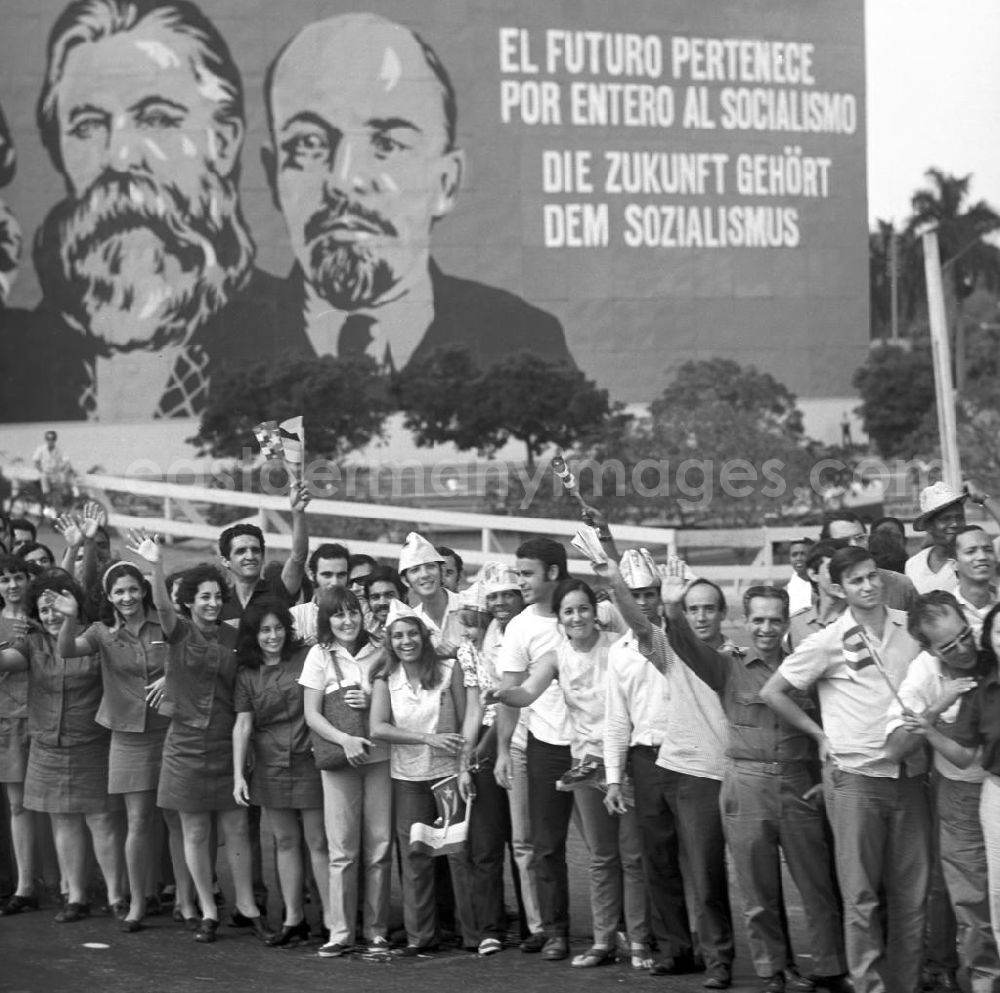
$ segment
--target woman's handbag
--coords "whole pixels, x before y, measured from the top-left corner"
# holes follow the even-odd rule
[[[369,731],[368,711],[351,707],[346,703],[345,696],[348,690],[361,688],[356,684],[344,686],[342,673],[334,651],[330,653],[333,666],[337,677],[338,689],[324,695],[322,706],[322,714],[327,721],[343,733],[358,737],[367,738]],[[343,747],[311,731],[310,735],[316,768],[320,770],[333,771],[351,766]]]

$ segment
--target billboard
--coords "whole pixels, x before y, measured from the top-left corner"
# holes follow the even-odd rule
[[[681,361],[721,355],[765,368],[803,397],[843,396],[866,350],[868,325],[863,0],[754,0],[716,5],[690,0],[617,0],[614,4],[464,0],[340,2],[241,0],[5,0],[0,17],[0,102],[6,122],[0,157],[0,422],[91,419],[107,423],[199,415],[218,369],[287,355],[368,354],[395,376],[440,347],[463,344],[482,367],[518,348],[576,365],[625,403],[653,400]]]

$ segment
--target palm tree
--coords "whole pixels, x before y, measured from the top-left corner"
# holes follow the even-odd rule
[[[906,230],[916,240],[916,232],[925,223],[936,222],[943,270],[946,305],[955,343],[956,386],[960,391],[965,382],[965,347],[962,314],[963,301],[978,287],[995,292],[1000,288],[1000,250],[985,240],[986,236],[1000,228],[1000,215],[984,201],[967,204],[972,176],[954,176],[932,167],[925,174],[931,186],[917,191],[911,199],[912,214]],[[914,259],[923,270],[922,253]],[[916,285],[923,285],[922,275]]]

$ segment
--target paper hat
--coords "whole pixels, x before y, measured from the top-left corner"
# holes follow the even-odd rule
[[[645,547],[637,549],[628,549],[623,553],[619,565],[620,572],[625,585],[632,590],[652,587],[659,588],[661,584],[661,578],[651,554]]]
[[[444,559],[430,542],[417,532],[410,532],[407,536],[401,550],[398,569],[401,574],[405,573],[408,569],[431,562],[443,563]]]
[[[460,608],[476,610],[483,613],[487,613],[486,597],[487,591],[482,581],[478,581],[472,583],[469,587],[458,594]]]
[[[420,619],[414,610],[408,605],[402,601],[397,599],[393,599],[390,604],[384,627],[387,631],[396,621],[407,619],[410,620],[418,620]]]
[[[498,561],[491,561],[484,564],[479,579],[483,586],[485,595],[507,591],[521,591],[517,575],[513,567]]]
[[[921,490],[919,502],[921,512],[912,525],[915,531],[924,531],[929,518],[950,506],[964,502],[967,498],[967,494],[959,492],[942,480]]]

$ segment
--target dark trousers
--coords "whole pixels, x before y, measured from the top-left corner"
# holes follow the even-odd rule
[[[569,905],[566,857],[566,841],[573,808],[573,793],[556,790],[555,783],[572,764],[570,747],[546,743],[529,734],[527,747],[529,812],[539,906],[544,933],[548,937],[569,937]]]
[[[411,781],[392,779],[397,843],[402,856],[403,912],[408,944],[420,947],[435,945],[438,940],[438,919],[435,881],[436,863],[444,861],[444,857],[438,857],[419,851],[410,851],[410,829],[413,823],[419,822],[432,824],[437,816],[437,808],[432,789],[433,781]],[[459,861],[457,856],[448,855],[449,864]]]
[[[493,761],[483,761],[473,776],[476,798],[473,804],[470,819],[468,852],[472,875],[472,899],[475,915],[475,926],[480,941],[485,938],[503,939],[507,925],[504,898],[503,880],[506,845],[511,833],[509,805],[507,791],[495,782]]]
[[[685,883],[692,889],[699,948],[707,966],[732,963],[734,955],[733,935],[725,861],[725,844],[719,807],[720,782],[666,770],[656,765],[656,748],[634,748],[630,750],[630,765],[635,784],[636,800],[654,933],[664,954],[675,956],[690,951],[692,943],[684,895]],[[690,878],[682,881],[679,850],[684,849]]]

